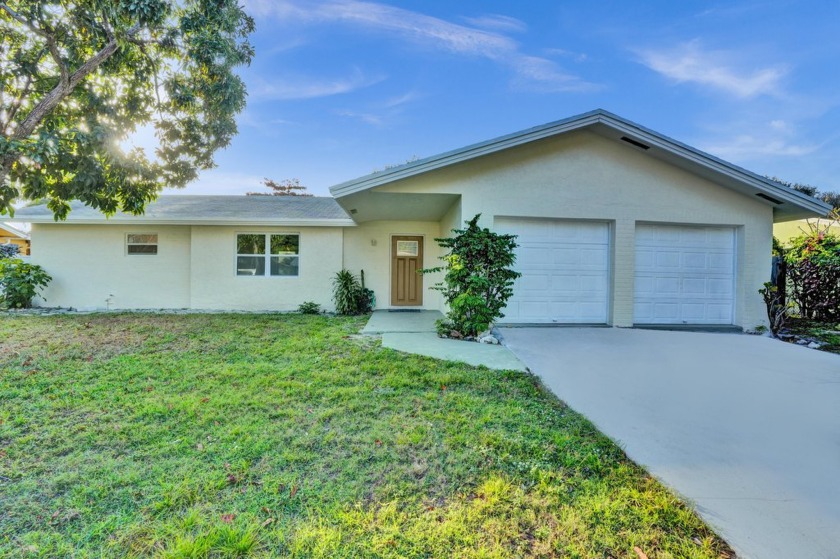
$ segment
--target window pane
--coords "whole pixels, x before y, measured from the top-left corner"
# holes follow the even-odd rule
[[[295,256],[271,256],[271,276],[298,276],[299,261],[299,257]]]
[[[419,252],[419,241],[397,241],[397,256],[407,256],[411,257],[418,256]]]
[[[136,254],[141,254],[154,255],[158,253],[158,245],[127,245],[127,252],[129,255]]]
[[[244,276],[260,276],[265,275],[265,260],[263,257],[247,256],[237,256],[237,275]]]
[[[241,234],[237,236],[237,254],[265,254],[265,236],[261,234]]]
[[[127,242],[130,244],[156,244],[158,241],[158,234],[127,234]]]
[[[295,256],[299,251],[299,235],[271,235],[271,254],[290,255],[294,254]]]

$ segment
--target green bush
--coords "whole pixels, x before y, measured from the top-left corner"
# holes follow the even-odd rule
[[[19,248],[17,245],[9,244],[2,244],[0,247],[0,259],[13,258],[17,256],[19,252]]]
[[[321,309],[319,304],[311,301],[305,301],[299,305],[298,310],[299,313],[303,314],[316,315],[321,313]]]
[[[449,327],[464,336],[474,336],[487,329],[492,322],[504,316],[502,311],[513,292],[513,283],[521,274],[511,269],[515,261],[516,236],[496,233],[478,226],[479,213],[461,230],[453,230],[455,237],[434,239],[443,248],[448,249],[448,253],[440,258],[447,264],[442,267],[423,269],[423,273],[445,271],[444,280],[432,287],[443,293],[449,308],[444,324],[439,325],[439,332]]]
[[[787,267],[787,286],[788,296],[794,304],[797,312],[804,319],[822,322],[835,322],[840,320],[840,237],[823,231],[816,231],[793,238],[791,248],[787,249],[784,256]]]
[[[30,308],[32,299],[53,279],[40,266],[31,264],[18,259],[10,258],[0,259],[0,307],[11,308]]]
[[[333,297],[336,307],[336,312],[341,315],[354,315],[363,314],[371,311],[373,304],[373,292],[363,286],[359,279],[348,270],[344,269],[337,272],[333,280]]]

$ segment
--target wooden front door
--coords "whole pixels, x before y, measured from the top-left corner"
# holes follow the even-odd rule
[[[393,236],[391,244],[391,306],[422,306],[423,288],[423,276],[418,272],[423,266],[423,237],[415,236]]]

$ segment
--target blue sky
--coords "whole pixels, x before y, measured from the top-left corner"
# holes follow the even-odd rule
[[[347,0],[245,0],[246,7],[257,21],[255,61],[242,73],[249,90],[248,106],[239,119],[239,133],[229,148],[217,155],[218,167],[179,193],[232,194],[261,189],[261,178],[298,178],[316,195],[328,195],[328,186],[416,157],[424,157],[600,107],[761,174],[812,184],[824,190],[840,190],[840,3],[834,0],[739,2],[662,1],[658,2],[508,1],[489,0],[374,2]]]

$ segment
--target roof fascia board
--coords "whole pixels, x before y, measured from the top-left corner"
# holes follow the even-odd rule
[[[308,220],[304,219],[283,221],[257,220],[245,220],[237,218],[225,219],[196,219],[184,220],[162,219],[136,219],[124,218],[98,219],[94,218],[88,219],[74,219],[63,221],[56,221],[51,217],[22,216],[14,218],[15,222],[39,224],[99,225],[172,225],[176,226],[201,225],[222,225],[226,226],[235,225],[273,227],[353,227],[357,225],[352,219]]]

